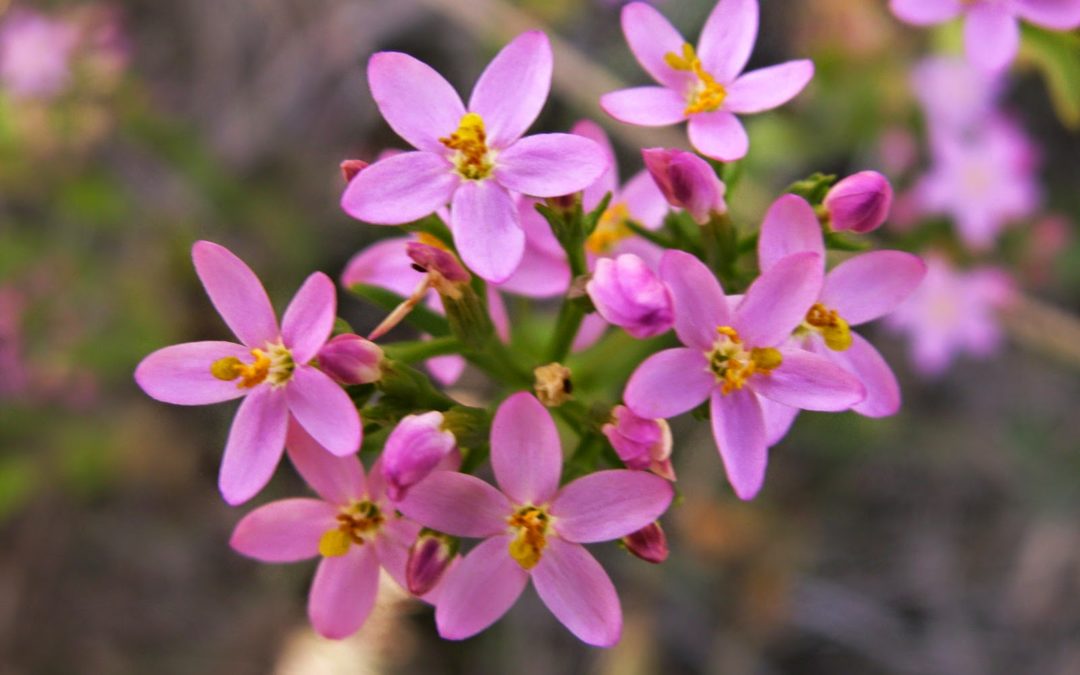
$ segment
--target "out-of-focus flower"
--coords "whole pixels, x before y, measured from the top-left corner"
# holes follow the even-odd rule
[[[607,258],[597,259],[591,280],[586,284],[586,290],[600,315],[608,322],[623,328],[635,338],[643,339],[655,336],[670,330],[674,321],[674,313],[670,293],[656,275],[641,258],[631,254],[625,254],[613,259]]]
[[[135,379],[148,395],[163,402],[185,405],[204,405],[243,397],[228,437],[218,482],[225,501],[234,505],[248,500],[266,485],[279,461],[285,445],[287,425],[291,416],[330,453],[341,456],[356,453],[363,433],[356,407],[338,384],[310,363],[330,337],[335,318],[336,300],[333,283],[324,273],[311,274],[286,308],[280,330],[273,309],[260,281],[246,264],[224,247],[205,241],[195,243],[192,253],[196,271],[215,308],[242,344],[219,341],[192,342],[163,348],[145,357],[136,370]]]
[[[659,522],[655,522],[623,538],[622,542],[628,551],[638,558],[654,564],[662,563],[668,558],[669,550],[666,535]]]
[[[78,42],[79,31],[76,26],[64,20],[51,18],[35,11],[26,9],[18,9],[10,12],[0,20],[0,83],[14,97],[47,99],[59,94],[67,85],[71,76],[70,63],[71,55]]]
[[[642,150],[642,156],[647,169],[669,204],[686,210],[698,224],[706,224],[714,214],[726,213],[727,209],[724,199],[726,187],[709,164],[693,153],[674,149],[650,148]]]
[[[961,58],[935,56],[922,59],[913,69],[911,75],[911,86],[925,112],[928,128],[932,137],[943,135],[951,137],[962,137],[968,134],[969,130],[977,127],[994,112],[1002,88],[1003,80],[979,70]]]
[[[696,50],[654,7],[638,2],[627,5],[622,12],[622,27],[631,50],[641,65],[661,86],[637,87],[604,94],[600,104],[611,116],[623,122],[644,126],[666,126],[687,120],[690,143],[702,154],[723,161],[734,161],[746,155],[749,145],[748,137],[736,115],[762,112],[782,105],[800,93],[813,76],[814,66],[809,60],[792,61],[741,75],[753,48],[758,28],[759,8],[757,0],[720,0],[705,23]]]
[[[915,165],[918,157],[918,145],[914,136],[910,130],[898,127],[885,130],[880,137],[877,150],[877,155],[886,172],[894,177],[904,174]]]
[[[883,224],[888,217],[893,199],[893,192],[890,182],[880,173],[873,171],[863,171],[844,178],[831,188],[824,199],[823,204],[828,214],[831,228],[836,231],[850,231],[862,234],[875,230]]]
[[[496,56],[476,84],[467,109],[449,83],[430,67],[404,53],[377,52],[369,62],[368,75],[373,97],[391,127],[418,150],[375,162],[351,181],[342,198],[343,209],[355,218],[373,223],[393,225],[413,221],[451,203],[450,224],[457,248],[467,266],[486,280],[498,283],[510,277],[523,257],[525,242],[512,192],[541,197],[554,197],[580,191],[595,180],[607,166],[602,151],[588,139],[568,134],[543,134],[521,138],[541,110],[549,92],[553,57],[546,35],[533,30],[517,37]]]
[[[519,392],[502,403],[496,413],[491,429],[491,458],[498,489],[473,476],[454,472],[436,472],[415,486],[397,507],[407,516],[431,528],[454,536],[485,538],[446,575],[440,587],[435,620],[442,638],[465,639],[489,627],[513,605],[531,577],[542,601],[572,633],[587,644],[610,647],[619,640],[622,624],[620,603],[611,580],[582,544],[619,539],[652,523],[668,508],[674,493],[669,483],[649,473],[625,470],[599,471],[558,487],[563,462],[558,432],[549,413],[532,395]]]
[[[670,460],[673,444],[670,428],[666,420],[642,418],[625,406],[619,405],[612,410],[612,421],[602,426],[602,431],[612,445],[619,457],[629,468],[637,470],[649,470],[664,478],[674,481],[676,477]]]
[[[398,424],[387,438],[381,459],[383,477],[386,483],[388,496],[395,502],[403,499],[409,488],[425,478],[443,462],[457,446],[453,433],[443,429],[443,416],[441,412],[433,411],[417,415],[407,415]]]
[[[341,334],[330,339],[318,352],[317,361],[320,369],[342,385],[357,385],[375,382],[381,377],[380,365],[383,358],[383,351],[378,345],[355,334]]]

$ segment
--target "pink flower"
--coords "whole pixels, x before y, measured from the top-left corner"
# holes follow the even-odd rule
[[[377,592],[381,566],[404,588],[406,583],[405,567],[410,547],[421,529],[418,525],[400,516],[387,499],[377,466],[366,479],[362,464],[356,456],[336,457],[325,451],[299,425],[290,424],[288,441],[289,455],[295,467],[320,498],[297,498],[275,501],[253,510],[237,524],[229,541],[232,548],[242,554],[263,562],[286,563],[322,556],[309,593],[308,616],[315,630],[324,637],[341,640],[359,630],[372,610]]]
[[[78,29],[70,23],[50,18],[32,10],[21,9],[9,12],[0,25],[0,83],[15,97],[48,99],[56,95],[68,84],[71,75],[70,64],[71,54],[78,40]]]
[[[913,69],[911,75],[911,86],[925,113],[928,129],[933,138],[941,134],[954,137],[966,135],[970,129],[977,127],[995,111],[1004,80],[973,67],[970,63],[960,58],[935,56],[922,59]]]
[[[357,452],[361,439],[360,417],[350,398],[330,377],[309,364],[329,338],[335,318],[336,304],[333,282],[322,272],[310,275],[286,309],[280,329],[264,288],[249,267],[224,247],[202,240],[192,247],[195,269],[217,311],[243,344],[218,341],[193,342],[163,348],[147,356],[138,366],[134,378],[148,395],[163,402],[185,405],[202,405],[244,397],[229,433],[219,477],[219,486],[226,501],[234,506],[251,498],[268,482],[282,454],[290,415],[329,452],[340,456]]]
[[[642,156],[648,171],[670,205],[686,210],[700,226],[706,224],[714,214],[721,214],[728,211],[724,200],[726,188],[710,165],[695,154],[675,149],[650,148],[642,150]]]
[[[544,134],[521,138],[543,107],[550,87],[553,55],[546,35],[534,30],[517,37],[497,55],[478,80],[467,109],[451,86],[430,67],[403,53],[377,52],[369,62],[368,75],[373,97],[390,126],[418,150],[382,160],[361,171],[350,183],[341,200],[344,210],[357,219],[380,224],[401,224],[423,217],[451,202],[450,227],[465,265],[492,283],[506,280],[521,262],[525,241],[511,192],[541,197],[553,197],[578,192],[594,181],[607,166],[602,152],[595,144],[575,135]]]
[[[670,459],[673,443],[670,427],[664,419],[650,419],[637,416],[627,407],[620,405],[612,410],[612,422],[605,424],[602,430],[621,460],[631,469],[640,470],[649,470],[664,478],[675,481],[675,475]]]
[[[750,56],[757,34],[759,9],[757,0],[720,0],[708,18],[696,51],[657,10],[640,2],[627,5],[622,12],[622,27],[630,48],[641,65],[660,85],[626,89],[603,95],[600,106],[619,121],[644,126],[665,126],[687,120],[690,143],[702,154],[723,161],[733,161],[746,155],[750,141],[736,115],[762,112],[782,105],[801,92],[814,74],[813,64],[808,60],[792,61],[739,76]]]
[[[380,364],[383,358],[383,350],[372,342],[354,334],[342,334],[332,338],[318,351],[317,360],[320,369],[342,385],[355,385],[371,383],[379,380],[381,376]]]
[[[767,459],[768,436],[761,403],[765,399],[800,409],[832,411],[844,410],[862,401],[866,390],[857,379],[822,356],[801,350],[788,341],[820,293],[822,282],[822,256],[807,252],[788,256],[764,271],[734,308],[710,270],[693,255],[670,249],[661,260],[660,276],[672,293],[675,306],[675,331],[685,347],[662,351],[645,360],[632,374],[623,396],[627,406],[637,415],[648,418],[669,418],[686,412],[709,400],[713,433],[732,486],[740,499],[753,499],[763,482]]]
[[[452,433],[443,429],[444,418],[441,412],[433,411],[417,415],[406,415],[397,425],[387,439],[381,459],[383,477],[386,483],[389,497],[394,501],[401,501],[408,489],[425,478],[445,460],[456,447],[456,439]]]
[[[1076,0],[891,0],[890,4],[894,14],[903,21],[920,26],[936,24],[964,15],[964,42],[968,59],[974,64],[987,71],[997,71],[1008,65],[1016,55],[1020,43],[1019,19],[1053,30],[1070,30],[1080,26],[1080,3]]]
[[[598,312],[609,323],[622,327],[635,338],[644,339],[667,332],[673,326],[674,312],[669,291],[642,259],[632,254],[625,254],[615,258],[597,259],[592,277],[586,285],[586,289]]]
[[[875,230],[883,224],[888,217],[893,198],[893,190],[887,178],[876,171],[863,171],[844,178],[831,188],[824,199],[823,204],[829,215],[831,229],[835,231],[850,231],[862,234]]]
[[[582,544],[613,540],[637,531],[654,521],[668,506],[674,493],[669,483],[648,473],[624,470],[598,471],[559,488],[562,458],[558,433],[550,414],[531,394],[519,393],[506,400],[496,412],[491,431],[491,460],[499,490],[474,476],[452,472],[436,472],[414,487],[398,507],[405,515],[428,527],[456,536],[485,538],[442,580],[435,618],[441,636],[448,639],[465,639],[489,627],[512,606],[531,577],[542,600],[561,622],[580,640],[595,646],[615,645],[621,634],[621,607],[611,580]]]

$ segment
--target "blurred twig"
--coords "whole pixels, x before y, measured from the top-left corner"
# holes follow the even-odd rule
[[[1080,369],[1080,320],[1068,313],[1044,302],[1026,295],[1019,295],[1015,301],[1003,314],[1003,322],[1011,337],[1020,344],[1058,359]]]

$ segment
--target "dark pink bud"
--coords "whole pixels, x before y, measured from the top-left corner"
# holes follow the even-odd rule
[[[372,342],[355,334],[341,334],[332,338],[322,347],[317,356],[319,366],[324,372],[343,385],[355,385],[376,382],[381,376],[382,349]]]
[[[464,283],[470,281],[470,276],[454,254],[440,247],[411,240],[407,245],[407,253],[414,263],[428,272],[436,272],[448,281],[456,283]]]
[[[628,551],[637,557],[648,562],[656,564],[664,562],[670,554],[665,534],[658,521],[647,526],[623,538],[622,542]]]
[[[433,411],[418,415],[408,415],[401,420],[387,439],[381,460],[381,472],[387,484],[387,494],[393,502],[404,498],[407,489],[429,476],[456,447],[456,439],[452,433],[442,429],[444,419],[442,413]]]
[[[406,565],[406,582],[409,592],[417,596],[426,595],[438,584],[453,561],[457,550],[457,541],[447,536],[424,529],[411,547]]]
[[[611,443],[621,460],[631,469],[652,471],[658,475],[669,480],[676,480],[670,460],[673,443],[670,428],[665,420],[639,417],[627,407],[620,405],[612,410],[612,422],[604,425],[602,431]]]
[[[888,217],[893,198],[893,190],[887,178],[878,172],[864,171],[852,175],[842,180],[830,189],[824,200],[823,204],[829,216],[833,231],[850,231],[858,233],[867,233],[881,226]]]
[[[726,188],[710,165],[696,154],[675,149],[652,148],[641,151],[646,167],[668,202],[675,207],[685,209],[698,224],[706,224],[713,213],[724,213],[727,209],[724,199]]]
[[[362,160],[352,159],[341,161],[340,168],[344,178],[347,183],[351,181],[356,175],[369,166],[368,162]]]

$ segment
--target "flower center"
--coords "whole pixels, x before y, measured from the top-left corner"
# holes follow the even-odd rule
[[[687,92],[687,107],[684,112],[688,115],[698,113],[715,111],[722,105],[727,95],[725,87],[714,79],[712,75],[704,70],[703,66],[692,45],[684,42],[681,56],[671,51],[664,55],[664,61],[675,70],[692,72],[697,78]]]
[[[546,536],[551,520],[545,509],[533,506],[526,506],[521,508],[506,520],[512,533],[516,533],[509,546],[509,552],[512,558],[525,570],[529,570],[536,566],[540,560],[543,550],[546,546]]]
[[[586,246],[589,251],[598,255],[606,254],[620,241],[635,234],[626,224],[630,217],[629,210],[625,203],[620,202],[612,205],[602,213],[595,229],[586,241]]]
[[[463,116],[456,131],[448,137],[440,138],[440,142],[449,149],[455,151],[452,158],[457,171],[463,178],[471,180],[481,180],[490,176],[494,166],[492,154],[486,143],[486,134],[483,120],[480,115],[470,112]]]
[[[319,540],[319,553],[326,558],[344,555],[352,544],[361,545],[365,544],[365,537],[369,540],[377,534],[385,520],[380,508],[370,500],[355,501],[342,509],[337,516],[338,526],[325,532]]]
[[[721,385],[721,391],[724,396],[736,390],[741,390],[750,377],[756,374],[768,374],[782,363],[782,354],[775,348],[746,348],[736,330],[729,326],[720,326],[716,329],[719,336],[710,351],[706,353],[710,370]]]
[[[830,309],[817,302],[810,308],[800,328],[805,331],[814,330],[821,334],[828,348],[837,351],[845,351],[852,345],[851,331],[848,323],[834,310]]]
[[[236,357],[227,357],[214,361],[210,367],[211,375],[220,380],[229,381],[239,379],[237,386],[241,388],[251,388],[265,381],[277,387],[285,383],[291,378],[295,365],[291,352],[279,342],[274,344],[268,344],[265,349],[252,349],[251,353],[255,359],[251,364],[246,364]]]

